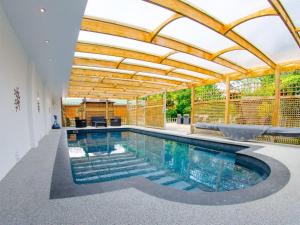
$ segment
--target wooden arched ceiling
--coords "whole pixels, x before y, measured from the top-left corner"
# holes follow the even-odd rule
[[[97,54],[121,57],[119,61],[102,60],[93,58],[75,57],[73,61],[74,66],[69,83],[69,96],[74,97],[115,98],[120,98],[131,99],[137,97],[158,93],[165,91],[172,91],[192,86],[219,82],[228,77],[233,80],[248,77],[255,77],[273,73],[275,67],[280,68],[281,71],[287,71],[300,69],[300,61],[297,60],[283,63],[276,65],[274,61],[263,52],[243,37],[235,32],[233,28],[250,20],[266,16],[279,16],[282,20],[300,48],[300,38],[299,34],[300,28],[295,26],[279,0],[268,0],[272,7],[263,9],[238,19],[227,24],[224,24],[200,9],[194,7],[185,2],[177,0],[143,0],[174,12],[174,14],[164,21],[152,31],[148,31],[118,22],[89,17],[83,17],[81,30],[86,31],[117,36],[169,48],[171,51],[164,55],[155,55],[135,50],[92,43],[78,42],[76,48],[77,52]],[[174,21],[186,17],[211,29],[237,44],[235,45],[215,52],[211,52],[175,39],[161,35],[160,31]],[[247,69],[240,65],[222,57],[223,54],[238,50],[247,51],[265,63],[267,66]],[[228,68],[234,71],[222,74],[211,69],[175,60],[169,57],[178,53],[184,53],[204,59]],[[171,69],[166,69],[130,63],[126,63],[126,59],[132,59],[169,66]],[[117,70],[126,70],[131,72],[130,74],[114,71],[115,72],[101,71],[101,68],[109,68]],[[207,78],[194,76],[193,72],[203,74],[208,76]],[[191,71],[191,73],[177,72],[178,69]],[[153,76],[141,73],[148,73],[157,74],[164,77]],[[171,78],[177,78],[185,80],[179,81]],[[87,67],[83,69],[77,67]],[[92,68],[100,68],[100,70]]]

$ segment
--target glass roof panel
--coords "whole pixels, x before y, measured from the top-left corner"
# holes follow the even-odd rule
[[[168,57],[168,58],[183,62],[191,64],[197,66],[201,67],[215,71],[219,73],[224,73],[231,72],[235,71],[231,69],[215,63],[198,57],[184,53],[177,53]]]
[[[215,52],[234,45],[234,43],[228,39],[219,34],[212,30],[202,25],[187,18],[181,18],[174,21],[161,30],[161,34],[172,37],[179,40],[196,46],[202,49],[207,50],[211,52]]]
[[[225,53],[221,55],[222,57],[231,61],[246,68],[261,66],[266,66],[266,64],[262,61],[247,51],[243,50],[235,50],[237,51],[233,51]]]
[[[85,12],[85,16],[91,16],[105,19],[117,21],[131,25],[149,30],[153,30],[157,27],[174,13],[168,10],[146,2],[139,0],[88,0]]]
[[[300,8],[300,1],[298,0],[282,0],[280,1],[289,15],[293,23],[296,27],[300,27],[300,12],[299,14]]]
[[[161,47],[156,45],[143,42],[121,37],[110,35],[85,31],[80,31],[79,34],[78,41],[100,44],[111,46],[119,47],[133,50],[147,53],[161,56],[166,54],[172,51],[172,50],[167,48]]]
[[[184,1],[206,12],[210,15],[214,17],[225,24],[230,23],[238,19],[246,16],[262,9],[271,7],[267,0],[212,0],[184,0]]]
[[[97,54],[89,53],[79,52],[75,52],[74,55],[76,57],[92,59],[104,60],[109,61],[113,61],[117,62],[123,59],[120,57],[112,56]]]
[[[161,78],[170,80],[174,80],[184,82],[190,82],[190,80],[188,80],[180,78],[168,76],[155,74],[151,73],[142,72],[138,72],[137,75],[152,77],[157,78]]]
[[[144,66],[158,69],[167,70],[171,69],[172,67],[165,65],[154,63],[149,62],[140,60],[130,59],[126,59],[122,62],[129,64]]]
[[[207,79],[211,78],[213,77],[204,74],[198,73],[196,72],[183,69],[176,69],[172,72],[176,72],[181,73],[195,77]]]
[[[300,59],[300,50],[292,36],[289,31],[285,25],[279,17],[260,17],[244,23],[234,28],[234,30],[240,34],[261,50],[263,52],[277,63],[290,60]]]

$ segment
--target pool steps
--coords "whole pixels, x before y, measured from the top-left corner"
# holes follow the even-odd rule
[[[137,158],[134,154],[130,153],[119,153],[121,154],[107,155],[95,156],[76,158],[71,158],[72,170],[75,178],[74,181],[79,184],[84,183],[89,183],[111,181],[116,179],[132,177],[133,176],[142,176],[154,182],[162,185],[171,187],[176,189],[190,191],[200,191],[196,184],[191,184],[176,176],[167,172],[167,171],[163,169],[158,169],[152,166],[142,158]]]

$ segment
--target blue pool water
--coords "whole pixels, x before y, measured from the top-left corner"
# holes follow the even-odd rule
[[[242,166],[238,159],[238,154],[226,152],[207,147],[196,146],[171,140],[165,139],[128,131],[114,131],[112,132],[83,133],[73,134],[68,134],[68,143],[70,160],[74,182],[80,184],[111,181],[118,179],[122,179],[134,176],[142,176],[156,183],[178,189],[188,191],[195,191],[200,190],[205,191],[216,192],[243,189],[258,183],[266,178],[268,174]]]

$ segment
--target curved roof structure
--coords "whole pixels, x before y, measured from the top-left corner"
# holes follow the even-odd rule
[[[130,99],[141,96],[223,81],[228,77],[232,80],[265,75],[274,73],[275,68],[284,71],[300,69],[300,16],[298,12],[300,8],[300,2],[293,0],[253,0],[249,1],[239,0],[144,0],[89,0],[83,18],[74,57],[72,72],[69,84],[69,97],[122,98]]]

